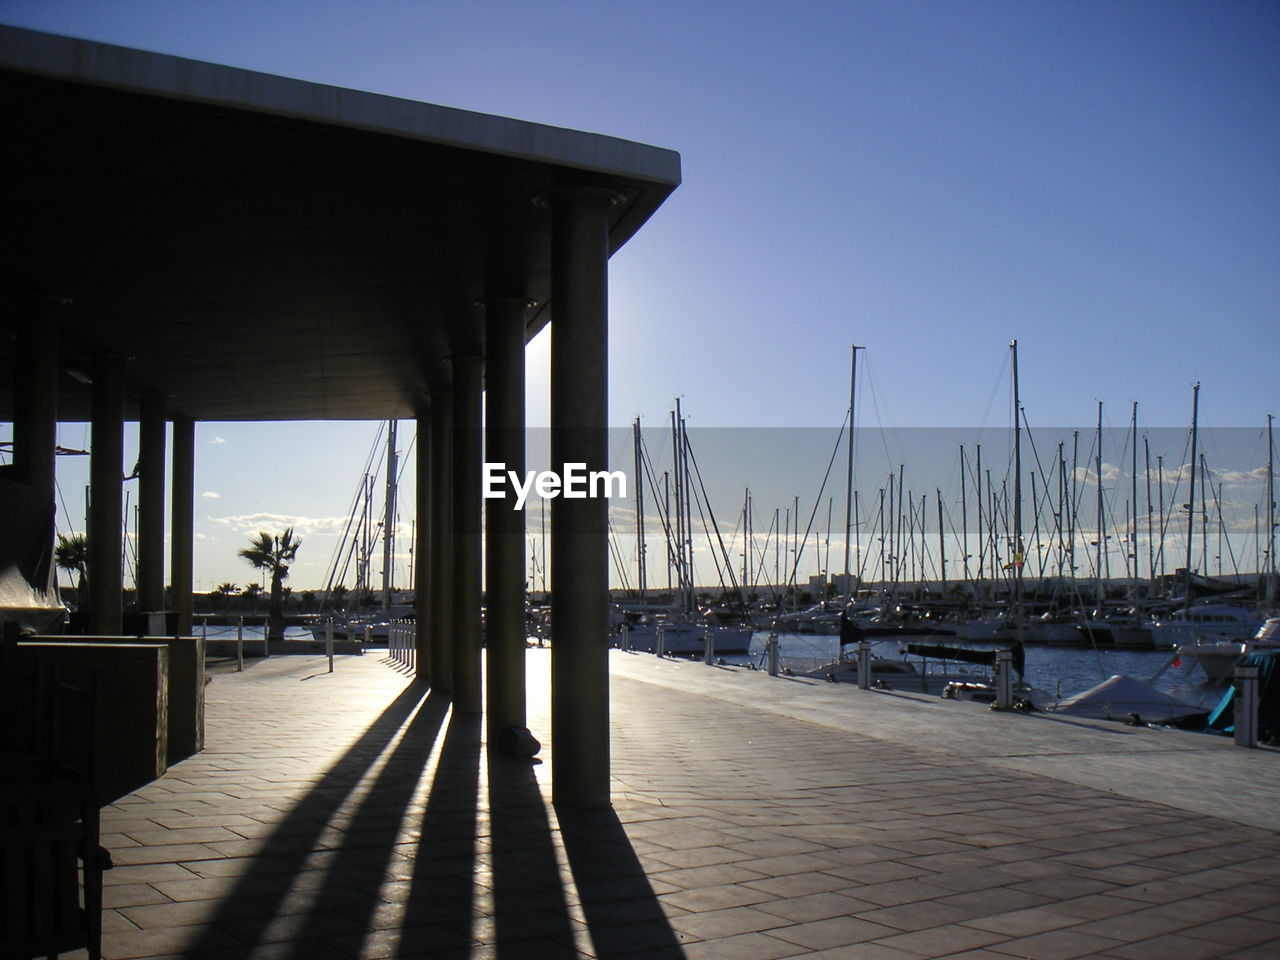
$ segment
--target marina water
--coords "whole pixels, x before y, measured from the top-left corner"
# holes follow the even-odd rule
[[[1224,687],[1211,685],[1191,658],[1184,658],[1178,664],[1174,650],[1123,650],[1098,648],[1037,646],[1027,645],[1026,650],[1026,681],[1033,687],[1045,690],[1054,697],[1066,698],[1096,685],[1114,674],[1122,674],[1154,685],[1158,690],[1185,702],[1211,708],[1217,704],[1224,692]],[[836,636],[779,632],[780,663],[798,673],[817,668],[835,659],[840,651]],[[947,643],[947,637],[903,635],[897,638],[872,640],[872,656],[888,659],[900,659],[900,646],[908,642]],[[750,655],[724,657],[725,662],[762,667],[768,631],[753,634]],[[947,673],[972,673],[977,680],[988,675],[982,668],[963,664],[947,664]],[[971,643],[964,646],[991,649],[1005,645]],[[847,658],[857,655],[851,647],[846,653]]]

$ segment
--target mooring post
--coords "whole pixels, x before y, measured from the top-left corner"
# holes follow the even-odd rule
[[[661,658],[665,656],[665,626],[662,624],[658,624],[656,630],[655,650],[658,657]]]
[[[772,626],[771,631],[766,644],[767,662],[769,675],[776,677],[779,671],[779,645],[777,633],[777,625],[775,620]]]
[[[1239,665],[1235,667],[1234,741],[1237,746],[1253,748],[1257,746],[1258,687],[1259,667],[1250,665]]]
[[[859,642],[857,654],[858,660],[858,684],[860,689],[868,691],[871,687],[871,646],[868,641],[863,640]]]
[[[1012,709],[1012,650],[1002,650],[997,652],[997,693],[996,708],[1003,710]]]
[[[237,672],[243,671],[243,634],[244,622],[243,617],[239,617],[237,625]]]
[[[715,645],[714,630],[710,625],[705,629],[704,639],[705,643],[704,662],[707,665],[713,665],[715,660]]]
[[[326,623],[326,651],[328,658],[328,672],[333,672],[333,657],[334,635],[334,622],[330,618]]]

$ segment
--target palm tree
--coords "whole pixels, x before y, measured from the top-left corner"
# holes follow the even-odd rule
[[[271,576],[271,588],[269,610],[269,639],[283,639],[284,628],[283,595],[283,581],[288,577],[289,566],[294,560],[301,543],[301,539],[295,539],[292,526],[275,537],[266,532],[259,532],[248,547],[239,551],[238,556],[246,560],[255,568],[269,572]]]
[[[59,535],[55,553],[55,564],[60,568],[77,575],[76,596],[77,605],[82,607],[86,604],[88,596],[86,590],[88,558],[88,549],[87,536],[83,534]]]

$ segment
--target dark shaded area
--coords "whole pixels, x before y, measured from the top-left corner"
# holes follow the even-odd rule
[[[646,951],[647,957],[685,958],[677,935],[668,921],[620,820],[612,809],[575,809],[561,806],[556,809],[565,849],[597,957],[603,960]]]
[[[538,302],[527,323],[530,336],[550,321],[550,216],[533,198],[565,182],[614,189],[626,199],[610,212],[610,251],[624,244],[677,186],[678,162],[665,151],[417,103],[1,26],[0,52],[23,51],[0,64],[0,97],[9,148],[0,155],[7,225],[0,243],[0,278],[7,289],[54,292],[73,301],[61,314],[63,363],[83,371],[84,359],[101,350],[130,357],[130,382],[169,396],[170,409],[200,420],[374,419],[412,416],[431,379],[448,380],[444,359],[474,334],[476,298],[516,289]],[[486,145],[494,130],[516,126],[561,155],[510,156]],[[88,419],[89,390],[73,377],[62,377],[57,407],[64,418]],[[0,336],[0,376],[15,363],[11,339]],[[671,171],[660,183],[644,165],[664,165]],[[0,418],[8,417],[12,398],[0,393]]]
[[[251,945],[259,943],[275,916],[285,914],[287,889],[277,881],[280,874],[291,877],[302,871],[313,851],[321,848],[319,837],[426,695],[426,688],[414,685],[405,689],[274,829],[246,873],[238,878],[221,903],[220,908],[185,950],[188,954],[228,947],[227,927],[234,929],[236,937]],[[253,905],[252,915],[246,915],[246,902]]]
[[[477,872],[478,803],[482,718],[480,714],[453,713],[444,738],[423,816],[419,841],[413,855],[396,957],[417,957],[439,955],[439,951],[466,947],[473,942],[473,918]]]
[[[341,845],[327,865],[321,887],[302,921],[308,931],[324,932],[329,917],[340,916],[357,924],[360,930],[351,934],[352,939],[364,940],[364,930],[378,925],[376,914],[385,901],[379,895],[396,849],[396,844],[426,763],[449,709],[448,701],[432,694],[421,704],[348,822],[338,825],[343,831]],[[295,941],[287,956],[307,960],[313,955],[313,945],[303,940]],[[241,932],[239,923],[229,926],[233,935]]]
[[[530,957],[576,959],[580,954],[572,947],[575,924],[570,915],[549,817],[530,759],[517,759],[491,750],[487,758],[491,836],[496,957],[517,960]]]
[[[1250,666],[1258,668],[1257,693],[1258,697],[1257,718],[1257,737],[1262,742],[1270,742],[1280,737],[1280,654],[1272,652],[1254,653],[1244,656],[1239,662],[1239,666]],[[1235,707],[1238,691],[1237,686],[1233,684],[1207,719],[1209,729],[1223,733],[1235,733]]]

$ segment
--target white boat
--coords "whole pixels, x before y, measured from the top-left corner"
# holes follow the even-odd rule
[[[1246,640],[1214,639],[1204,638],[1179,646],[1178,656],[1185,656],[1196,661],[1211,683],[1226,683],[1232,679],[1236,665],[1245,654],[1280,649],[1280,618],[1274,617],[1264,621],[1253,636]]]
[[[1241,641],[1255,635],[1263,624],[1262,618],[1243,608],[1227,604],[1205,604],[1175,611],[1167,617],[1153,620],[1151,630],[1156,644],[1160,646],[1175,646],[1195,643],[1199,641],[1212,642],[1227,640]]]
[[[657,653],[660,642],[664,655],[705,655],[707,636],[712,636],[715,655],[749,653],[753,630],[748,626],[731,626],[682,621],[652,620],[625,626],[618,634],[618,645],[624,649],[639,652]]]
[[[334,639],[368,643],[374,646],[384,645],[388,642],[390,630],[393,625],[415,617],[415,607],[411,605],[394,605],[385,610],[378,610],[368,614],[337,618],[334,622]],[[328,626],[327,621],[311,625],[312,636],[318,641],[326,641]]]
[[[1177,700],[1159,691],[1148,684],[1123,675],[1113,675],[1106,681],[1048,708],[1051,712],[1061,715],[1135,722],[1150,722],[1161,723],[1203,712],[1203,708]]]
[[[1026,640],[1032,643],[1063,646],[1078,646],[1087,643],[1087,639],[1081,629],[1079,616],[1073,615],[1058,615],[1046,613],[1042,616],[1029,621],[1026,628]]]

